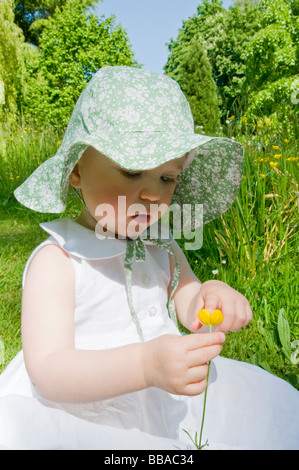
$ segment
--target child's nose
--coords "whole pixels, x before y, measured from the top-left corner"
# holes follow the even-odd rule
[[[158,185],[152,184],[150,185],[142,188],[140,192],[139,196],[141,200],[147,200],[151,202],[152,203],[159,202],[160,198],[160,193]]]

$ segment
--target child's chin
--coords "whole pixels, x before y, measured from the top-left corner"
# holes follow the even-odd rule
[[[146,224],[137,224],[135,228],[129,227],[128,228],[126,233],[126,237],[134,239],[141,235],[147,228],[149,226]]]

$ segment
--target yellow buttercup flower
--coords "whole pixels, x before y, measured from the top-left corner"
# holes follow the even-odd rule
[[[279,149],[279,146],[273,145],[272,144],[272,148],[275,149]]]
[[[222,312],[219,310],[214,310],[212,314],[206,309],[201,309],[198,313],[198,317],[201,323],[205,325],[214,326],[216,326],[220,324],[224,319]]]
[[[277,166],[278,164],[278,162],[272,162],[272,161],[269,163],[272,168]]]
[[[220,324],[224,319],[223,315],[221,311],[217,309],[211,314],[209,310],[205,309],[201,309],[198,313],[198,317],[201,322],[202,323],[209,326],[210,334],[212,331],[212,326],[216,326]],[[195,435],[195,439],[193,439],[188,432],[184,430],[192,440],[198,450],[203,449],[208,444],[208,440],[202,445],[202,437],[205,417],[206,405],[208,385],[209,379],[210,365],[211,361],[208,362],[207,382],[207,386],[205,390],[204,397],[204,401],[202,419],[201,427],[200,431],[199,440],[198,438],[197,431]]]
[[[283,154],[277,154],[272,157],[274,158],[279,159],[282,155]]]

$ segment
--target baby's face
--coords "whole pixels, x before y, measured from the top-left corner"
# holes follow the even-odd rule
[[[108,158],[101,154],[90,146],[84,153],[72,173],[70,179],[70,184],[76,188],[80,188],[86,205],[94,220],[90,216],[84,208],[77,222],[93,230],[96,224],[104,227],[104,234],[107,230],[111,236],[115,235],[132,237],[140,235],[146,228],[156,222],[166,211],[171,202],[176,184],[176,180],[182,169],[186,156],[170,161],[154,169],[142,171],[128,171],[113,162]]]

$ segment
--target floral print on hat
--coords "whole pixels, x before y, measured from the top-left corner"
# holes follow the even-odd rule
[[[226,138],[210,137],[194,133],[194,125],[190,107],[177,82],[166,76],[127,66],[108,66],[99,70],[85,88],[77,102],[65,133],[63,141],[56,155],[42,164],[14,193],[19,202],[33,210],[41,212],[60,213],[65,209],[67,195],[69,188],[69,176],[85,149],[90,145],[124,168],[131,170],[145,170],[154,168],[195,150],[193,159],[189,159],[189,165],[179,177],[173,201],[179,204],[203,204],[203,219],[205,223],[216,218],[230,207],[238,193],[243,171],[243,150],[241,144]]]

